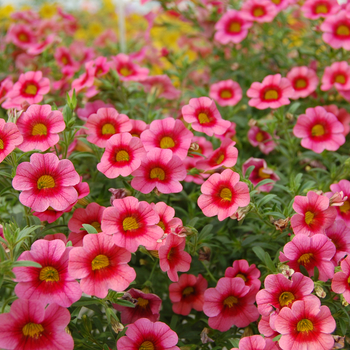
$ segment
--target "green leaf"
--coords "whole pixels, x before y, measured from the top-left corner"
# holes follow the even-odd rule
[[[262,248],[258,246],[254,246],[252,249],[257,256],[261,261],[265,263],[265,252]]]
[[[290,109],[289,107],[288,113],[294,114],[297,109],[299,108],[300,104],[299,102],[294,102],[296,103],[291,104]]]
[[[128,307],[135,308],[136,305],[131,302],[130,301],[121,299],[118,299],[114,301],[115,304],[116,302],[116,304]]]
[[[276,268],[270,256],[266,251],[265,254],[265,261],[266,265],[270,270],[271,272],[275,272]]]
[[[249,167],[248,168],[245,173],[245,179],[248,179],[252,171],[254,170],[255,166],[253,165]]]
[[[268,184],[274,184],[275,182],[275,181],[270,179],[266,179],[261,181],[253,188],[255,189],[263,185]]]
[[[85,230],[90,234],[97,234],[98,232],[94,227],[88,224],[82,224],[82,225],[84,229],[81,228],[80,230]]]
[[[257,201],[256,204],[259,208],[260,207],[269,202],[276,197],[278,196],[274,194],[269,194],[267,195],[266,195],[262,198]]]
[[[42,268],[42,267],[39,263],[32,261],[15,261],[17,262],[13,262],[12,265],[14,267],[33,267]]]
[[[300,272],[304,275],[308,277],[309,277],[309,274],[306,268],[302,265],[300,265],[299,268],[300,268]]]
[[[315,265],[314,270],[314,281],[318,281],[319,275],[319,271],[317,267]]]
[[[282,334],[280,334],[274,338],[273,337],[273,341],[279,341],[282,336]]]

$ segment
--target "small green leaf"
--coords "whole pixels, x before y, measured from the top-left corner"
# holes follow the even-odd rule
[[[258,246],[254,246],[252,249],[259,259],[264,263],[265,263],[265,252],[262,248]]]
[[[118,299],[114,301],[116,304],[124,306],[129,307],[135,308],[136,305],[131,302],[127,300],[119,299]]]
[[[82,224],[83,228],[79,229],[81,230],[85,230],[90,234],[97,234],[98,232],[94,227],[88,224]]]
[[[42,267],[39,263],[32,261],[15,261],[17,262],[13,262],[12,265],[14,267],[33,267],[42,268]]]
[[[308,277],[309,277],[309,274],[306,268],[302,265],[300,265],[299,268],[300,268],[300,272],[304,275]]]

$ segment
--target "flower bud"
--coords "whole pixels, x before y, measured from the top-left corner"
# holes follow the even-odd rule
[[[110,188],[109,191],[110,192],[112,193],[110,200],[111,205],[113,205],[113,201],[116,199],[121,199],[131,195],[131,192],[128,190],[124,188],[118,189]]]

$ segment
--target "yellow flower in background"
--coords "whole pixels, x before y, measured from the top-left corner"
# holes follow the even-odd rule
[[[57,5],[58,4],[54,3],[45,2],[41,7],[39,11],[40,14],[42,18],[50,18],[54,16],[57,12]]]
[[[14,6],[10,5],[5,5],[7,6],[1,6],[0,9],[0,19],[6,19],[10,18],[10,16],[15,10]]]
[[[94,21],[88,25],[87,32],[89,37],[95,38],[100,34],[103,32],[104,28],[100,22],[98,22]]]
[[[104,12],[111,13],[115,13],[115,6],[112,0],[102,0],[102,6],[101,11]]]
[[[125,18],[125,25],[126,33],[127,37],[131,37],[134,35],[145,32],[148,26],[147,20],[142,16],[138,14],[131,14]]]

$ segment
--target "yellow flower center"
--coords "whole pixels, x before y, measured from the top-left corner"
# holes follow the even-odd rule
[[[138,303],[136,304],[142,308],[146,308],[149,303],[149,301],[148,300],[141,297],[139,297],[138,299],[137,297]]]
[[[163,232],[165,230],[165,226],[163,222],[161,220],[157,225],[163,229]]]
[[[66,56],[62,56],[61,58],[61,62],[65,65],[67,65],[69,61],[67,57]]]
[[[187,287],[182,291],[182,295],[184,296],[188,296],[194,293],[194,288],[190,286],[188,287]]]
[[[339,207],[340,211],[343,213],[347,213],[350,209],[350,203],[349,201],[345,201],[343,205]]]
[[[59,280],[59,274],[57,270],[53,267],[49,266],[45,266],[47,267],[42,268],[39,275],[39,279],[42,281],[51,282],[58,282]]]
[[[24,92],[29,95],[33,95],[33,96],[37,94],[37,90],[38,90],[37,86],[33,84],[28,84],[25,88]]]
[[[274,89],[270,89],[266,91],[265,91],[264,95],[264,99],[267,100],[277,100],[279,96],[278,92],[276,92],[278,91]]]
[[[239,33],[241,30],[241,24],[238,22],[233,22],[229,24],[228,32],[233,33]]]
[[[318,124],[316,124],[316,125],[312,127],[311,134],[313,136],[323,136],[325,134],[325,130],[323,126],[324,125]]]
[[[200,114],[199,112],[198,119],[200,124],[202,124],[209,123],[210,121],[210,120],[207,114],[203,112],[201,112]]]
[[[229,296],[229,297],[225,299],[223,303],[225,305],[223,306],[228,306],[230,308],[234,307],[234,305],[238,303],[238,299],[237,298],[233,296]]]
[[[350,286],[350,278],[349,276],[347,281]]]
[[[19,41],[24,42],[28,42],[29,40],[29,36],[28,38],[27,34],[23,33],[20,33],[18,36]]]
[[[130,159],[129,154],[128,152],[124,150],[121,150],[117,152],[116,157],[116,161],[118,162],[122,162],[129,161]]]
[[[256,135],[256,141],[258,142],[262,142],[264,139],[264,134],[262,132],[258,132]]]
[[[260,17],[264,15],[265,13],[264,8],[259,6],[257,7],[255,7],[253,11],[253,16],[256,17]]]
[[[258,171],[259,177],[265,179],[270,178],[271,175],[264,172],[265,168],[261,167]]]
[[[40,189],[54,188],[55,187],[55,183],[54,178],[50,175],[42,175],[37,181],[37,188]]]
[[[305,253],[307,254],[303,254],[297,261],[300,265],[301,264],[306,267],[310,262],[311,259],[313,259],[313,254],[311,253]]]
[[[93,272],[95,270],[99,270],[109,266],[110,265],[109,258],[105,255],[102,254],[98,255],[93,259],[91,263],[92,268]]]
[[[28,336],[32,338],[38,339],[44,331],[44,329],[42,325],[41,324],[31,323],[32,322],[28,323],[22,328],[22,332],[24,336]]]
[[[326,14],[328,13],[328,9],[326,5],[322,4],[318,4],[320,5],[317,5],[315,9],[315,13],[318,14],[323,13],[321,14]]]
[[[245,282],[247,281],[246,277],[242,274],[238,274],[234,277],[238,277],[242,279],[243,279],[244,283]]]
[[[165,174],[164,170],[158,167],[154,168],[150,171],[150,177],[151,179],[155,179],[157,178],[159,180],[163,181],[165,178]]]
[[[38,135],[40,136],[47,135],[47,129],[46,125],[45,125],[41,123],[37,123],[39,124],[35,124],[32,130],[32,136],[36,136]]]
[[[287,306],[295,300],[295,298],[293,294],[289,292],[283,292],[279,297],[279,302],[281,306],[282,307]]]
[[[308,225],[310,225],[312,222],[314,218],[315,214],[313,212],[309,211],[308,210],[305,214],[305,223]]]
[[[340,36],[349,36],[350,34],[350,30],[348,26],[341,24],[343,25],[338,26],[336,30],[336,34]]]
[[[171,248],[167,255],[167,259],[169,260],[173,260],[172,259],[175,254],[175,249],[173,248]]]
[[[224,91],[223,89],[220,93],[220,97],[224,99],[227,99],[232,98],[233,95],[231,90],[225,89]]]
[[[223,161],[225,157],[224,154],[221,154],[217,159],[216,164],[221,164]]]
[[[281,0],[271,0],[274,4],[279,5],[281,2]]]
[[[306,87],[307,85],[306,80],[302,78],[300,78],[296,80],[295,83],[295,88],[298,89],[302,89]]]
[[[90,224],[90,225],[94,227],[96,230],[96,231],[100,233],[101,232],[102,232],[100,223],[96,221],[95,221]]]
[[[300,332],[308,332],[313,330],[314,329],[313,324],[309,319],[303,319],[297,323],[297,331]]]
[[[137,230],[139,227],[138,221],[133,217],[131,215],[130,217],[126,217],[123,221],[123,227],[124,231],[135,230]]]
[[[171,137],[167,136],[166,136],[162,138],[160,142],[160,147],[163,149],[173,148],[175,146],[175,142],[174,141]]]
[[[130,69],[126,67],[122,67],[119,72],[121,75],[126,76],[130,76],[132,74],[132,70],[130,70]]]
[[[154,350],[155,348],[152,342],[148,341],[145,341],[140,345],[139,350]]]
[[[344,75],[343,74],[339,74],[335,77],[334,82],[341,84],[345,84],[346,83],[346,79]]]
[[[222,200],[226,201],[230,201],[231,203],[232,197],[232,193],[230,189],[228,188],[223,188],[220,192],[220,196],[222,199]]]
[[[2,139],[0,139],[0,150],[3,150],[4,148],[4,143]]]
[[[112,124],[108,123],[107,123],[102,126],[102,131],[100,132],[104,135],[110,135],[115,134],[116,131],[114,126]]]

